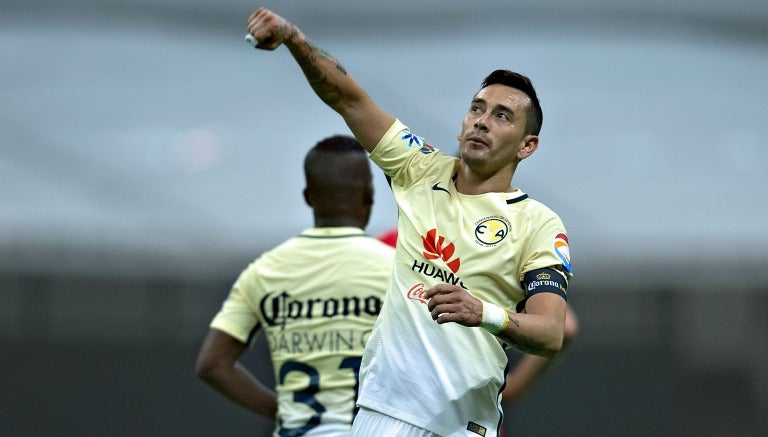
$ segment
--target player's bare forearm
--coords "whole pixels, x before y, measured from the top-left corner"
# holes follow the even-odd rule
[[[526,304],[526,313],[508,313],[510,323],[497,335],[513,345],[518,349],[527,353],[544,357],[552,357],[560,351],[563,345],[566,310],[567,304],[563,298],[552,293],[540,293],[529,298]]]
[[[265,417],[274,419],[277,411],[277,400],[275,392],[263,384],[238,362],[239,357],[247,350],[247,345],[239,341],[225,333],[216,329],[209,329],[198,354],[195,365],[195,370],[199,378],[232,401],[245,408]]]
[[[317,46],[293,25],[292,38],[286,41],[286,45],[302,70],[311,87],[321,100],[336,111],[343,114],[345,107],[355,94],[360,93],[359,87],[349,75],[343,65],[335,58]]]
[[[256,48],[266,50],[274,50],[282,44],[286,46],[301,68],[312,88],[321,100],[337,111],[341,111],[345,94],[354,95],[354,88],[359,88],[351,79],[340,62],[315,45],[297,26],[271,11],[264,8],[258,8],[248,19],[248,32],[257,40]]]
[[[277,398],[275,392],[264,385],[238,362],[233,367],[217,369],[205,378],[201,376],[210,386],[238,405],[266,418],[275,419],[277,410]]]
[[[548,293],[541,293],[530,298],[527,304],[530,313],[507,313],[508,323],[498,332],[493,332],[499,337],[524,352],[545,357],[555,356],[563,345],[563,330],[566,308],[566,302],[558,295]],[[446,284],[440,284],[426,291],[426,296],[429,300],[428,307],[434,320],[440,324],[452,322],[471,327],[480,327],[484,322],[484,302],[474,297],[466,290],[460,287]]]
[[[553,357],[559,352],[562,346],[563,335],[562,326],[559,327],[556,319],[548,316],[542,316],[529,314],[509,313],[510,321],[506,328],[498,334],[501,339],[511,344],[521,351],[526,353],[543,357]]]
[[[312,89],[321,100],[342,116],[360,143],[370,152],[394,121],[393,117],[382,110],[373,102],[365,91],[347,72],[341,62],[316,45],[295,25],[276,14],[264,8],[259,8],[248,19],[248,31],[258,43],[254,46],[259,49],[272,50],[284,44],[300,67]]]

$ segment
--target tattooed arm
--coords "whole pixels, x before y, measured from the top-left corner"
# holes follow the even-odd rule
[[[553,357],[562,349],[563,336],[567,306],[565,299],[553,293],[539,293],[532,296],[527,300],[524,311],[520,313],[505,313],[508,320],[500,330],[492,333],[522,352],[545,357]],[[428,307],[432,317],[438,324],[455,323],[470,327],[482,326],[484,319],[484,306],[489,304],[478,299],[462,287],[450,284],[438,284],[426,291],[424,295],[428,300]]]
[[[278,15],[264,8],[259,8],[249,16],[247,28],[258,43],[255,48],[271,51],[284,44],[301,68],[310,85],[321,100],[342,116],[349,127],[360,143],[370,152],[393,123],[395,118],[377,106],[366,92],[347,72],[340,62],[318,47],[302,33],[299,28]]]

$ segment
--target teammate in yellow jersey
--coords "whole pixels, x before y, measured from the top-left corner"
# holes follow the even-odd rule
[[[511,184],[517,165],[538,150],[542,111],[534,88],[527,77],[505,69],[488,74],[472,98],[458,134],[460,157],[447,156],[377,105],[337,60],[316,46],[299,28],[267,9],[260,8],[250,15],[247,26],[257,49],[272,50],[285,45],[322,101],[339,113],[375,163],[390,177],[392,191],[398,206],[398,236],[392,280],[380,314],[366,346],[361,367],[360,408],[351,430],[354,436],[493,436],[500,432],[503,417],[501,403],[507,360],[505,348],[511,346],[528,353],[550,358],[561,349],[567,308],[566,292],[572,272],[566,229],[556,213]]]
[[[321,141],[307,153],[304,164],[306,178],[305,199],[313,211],[315,225],[260,256],[241,273],[212,323],[197,358],[196,370],[199,377],[233,401],[257,414],[277,420],[273,436],[348,436],[356,409],[355,405],[361,356],[389,284],[394,252],[392,248],[365,233],[373,201],[372,176],[365,151],[353,137],[336,135]],[[238,362],[254,335],[261,330],[267,336],[277,389],[271,390],[254,377]]]

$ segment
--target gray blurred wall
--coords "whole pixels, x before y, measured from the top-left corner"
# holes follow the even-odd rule
[[[755,436],[768,434],[768,341],[768,270],[768,198],[768,128],[763,119],[768,109],[768,2],[642,2],[594,0],[563,5],[558,2],[359,2],[332,0],[324,2],[264,2],[293,21],[341,61],[381,105],[434,145],[450,153],[467,104],[485,74],[495,68],[512,68],[532,76],[545,112],[541,148],[519,168],[514,184],[559,212],[568,227],[576,273],[569,295],[583,327],[579,336],[543,381],[518,405],[508,410],[507,435]],[[194,378],[193,361],[208,324],[241,268],[265,249],[311,225],[309,209],[301,202],[303,152],[322,136],[348,132],[340,119],[315,98],[286,51],[256,52],[242,41],[245,19],[257,3],[234,1],[118,1],[0,2],[0,338],[3,393],[0,403],[0,435],[267,435],[273,424],[238,409]],[[380,176],[370,233],[377,234],[394,225],[396,209]],[[258,376],[273,381],[262,338],[245,360]]]

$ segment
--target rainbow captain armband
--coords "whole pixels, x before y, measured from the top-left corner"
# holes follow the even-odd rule
[[[481,322],[479,326],[485,329],[496,336],[506,328],[510,321],[508,312],[502,308],[492,303],[483,301],[482,318]]]

